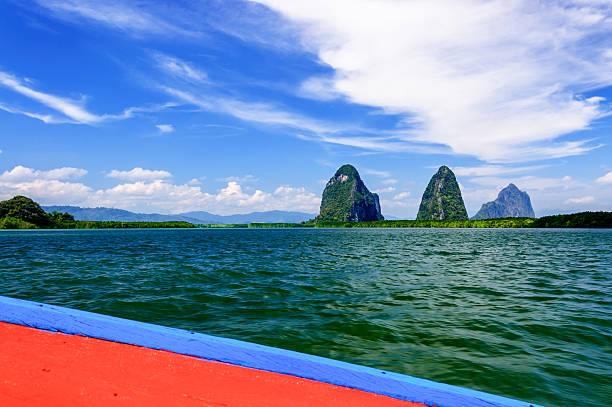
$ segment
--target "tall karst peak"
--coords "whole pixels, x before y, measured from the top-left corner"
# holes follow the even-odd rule
[[[501,190],[494,201],[485,203],[472,219],[482,219],[516,217],[536,217],[532,207],[530,198],[526,191],[520,191],[512,182],[509,185]]]
[[[358,172],[355,167],[349,164],[345,164],[338,169],[334,175],[327,183],[322,196],[320,213],[317,217],[317,220],[324,221],[370,221],[383,220],[378,195],[370,192],[363,182]]]
[[[417,220],[467,220],[468,217],[462,197],[460,189],[453,172],[446,166],[441,166],[437,172],[431,179],[423,195],[417,216]]]

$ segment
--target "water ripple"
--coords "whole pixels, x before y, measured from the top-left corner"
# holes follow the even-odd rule
[[[612,231],[564,230],[322,229],[318,230],[109,230],[87,231],[0,231],[0,294],[45,302],[276,346],[381,368],[553,406],[605,406],[612,397],[612,280]]]

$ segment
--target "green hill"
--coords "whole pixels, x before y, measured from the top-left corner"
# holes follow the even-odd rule
[[[16,196],[8,200],[0,202],[0,219],[3,223],[2,224],[6,226],[5,224],[12,225],[17,228],[46,227],[50,226],[52,223],[52,216],[46,212],[35,202],[31,199],[23,196]]]
[[[333,221],[337,222],[358,221],[375,221],[384,219],[381,213],[380,205],[378,195],[369,191],[361,179],[359,173],[352,165],[347,164],[340,167],[326,185],[323,192],[320,213],[315,220],[320,221]]]
[[[416,220],[439,220],[456,221],[468,220],[468,215],[462,197],[460,189],[453,172],[446,166],[441,166],[436,174],[434,174],[423,194]]]

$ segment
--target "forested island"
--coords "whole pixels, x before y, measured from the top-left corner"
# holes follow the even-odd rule
[[[272,223],[252,223],[246,226],[253,228],[314,227],[341,228],[612,228],[612,212],[601,212],[583,212],[574,214],[546,216],[539,218],[519,218],[515,217],[474,220],[387,220],[364,222],[346,222],[314,221],[304,222],[300,224]]]
[[[517,217],[471,220],[386,220],[364,221],[329,221],[316,218],[306,222],[294,223],[260,223],[238,224],[197,224],[179,221],[159,222],[85,221],[75,220],[73,216],[64,212],[45,212],[38,203],[29,198],[22,196],[17,196],[11,199],[0,202],[0,229],[105,229],[172,228],[327,228],[612,228],[612,212],[583,212],[574,214],[546,216],[539,218]]]
[[[16,196],[11,199],[0,202],[0,229],[105,229],[128,228],[195,228],[199,226],[186,222],[131,222],[109,221],[81,221],[75,220],[73,216],[64,212],[55,212],[48,213],[43,210],[38,203],[29,198],[22,196]]]

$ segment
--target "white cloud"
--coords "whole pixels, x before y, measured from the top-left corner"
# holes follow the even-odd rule
[[[195,67],[187,62],[175,57],[160,53],[154,53],[153,57],[158,66],[164,71],[178,78],[191,82],[205,82],[207,79],[207,73]]]
[[[73,204],[86,198],[93,190],[89,187],[81,183],[67,182],[63,180],[77,179],[87,174],[87,170],[71,167],[66,167],[45,171],[37,170],[22,166],[16,166],[11,171],[7,170],[0,174],[0,199],[7,199],[16,195],[24,195],[36,200],[44,204],[51,203],[56,203]]]
[[[397,184],[398,182],[398,180],[389,178],[391,179],[386,179],[382,181],[381,180],[382,184],[387,185]]]
[[[394,187],[391,186],[387,187],[384,188],[371,191],[378,194],[384,193],[388,193],[393,192],[397,189]]]
[[[228,182],[225,187],[213,193],[203,191],[200,186],[186,184],[182,185],[173,184],[162,180],[149,182],[140,181],[132,183],[121,184],[109,189],[95,191],[84,201],[83,206],[108,206],[144,212],[152,212],[177,213],[196,210],[201,210],[224,215],[257,211],[280,210],[302,211],[312,213],[316,212],[320,203],[319,197],[303,188],[297,188],[285,186],[278,187],[274,192],[267,192],[257,189],[251,193],[245,192],[241,185],[234,181]]]
[[[199,178],[193,178],[187,182],[187,185],[200,185],[202,184],[201,179],[203,178],[197,179]]]
[[[215,191],[205,190],[192,180],[184,184],[175,184],[166,179],[156,179],[160,174],[152,175],[147,179],[136,179],[105,189],[95,189],[82,183],[70,181],[86,174],[86,170],[67,167],[43,171],[20,166],[0,173],[0,199],[7,199],[15,195],[26,195],[45,205],[75,205],[87,207],[106,206],[131,210],[139,212],[176,213],[194,210],[201,210],[221,214],[246,213],[256,211],[278,210],[301,211],[309,213],[317,213],[320,203],[320,195],[304,188],[282,185],[271,191],[245,188],[237,181],[228,181],[225,186]],[[543,178],[525,176],[518,178],[488,177],[474,177],[475,182],[462,188],[462,193],[469,211],[473,214],[483,203],[494,199],[501,188],[512,182],[529,193],[536,213],[540,216],[547,214],[580,210],[612,210],[612,191],[608,188],[601,188],[596,182],[586,183],[568,176],[556,178]],[[414,219],[421,197],[411,198],[411,191],[401,191],[388,200],[381,199],[383,214]],[[136,178],[156,171],[137,169],[121,172]]]
[[[224,187],[216,191],[204,191],[199,180],[206,177],[194,178],[185,184],[175,184],[165,179],[171,177],[170,172],[157,170],[145,170],[139,167],[129,171],[112,170],[106,175],[130,181],[105,189],[95,189],[82,183],[69,181],[87,174],[87,170],[67,167],[43,171],[21,166],[0,173],[0,200],[9,198],[16,195],[25,195],[44,205],[74,205],[86,207],[106,206],[148,213],[154,212],[173,213],[197,210],[203,210],[218,214],[231,214],[273,210],[301,211],[309,213],[317,213],[320,203],[320,196],[302,187],[280,186],[270,192],[257,189],[252,191],[246,190],[236,181],[228,181]]]
[[[137,167],[131,170],[127,171],[122,171],[114,169],[110,171],[107,175],[108,177],[132,181],[149,181],[160,180],[172,177],[172,174],[167,171],[161,170],[150,170]]]
[[[333,78],[319,77],[311,77],[304,81],[300,86],[298,91],[298,95],[307,98],[318,100],[327,101],[339,98],[342,95],[334,89]]]
[[[603,188],[592,180],[586,181],[566,175],[555,177],[544,177],[530,176],[510,177],[506,176],[476,177],[470,179],[468,184],[462,191],[463,198],[469,213],[473,215],[483,204],[496,198],[500,190],[512,182],[521,190],[526,191],[529,195],[534,209],[537,216],[561,213],[570,213],[579,210],[612,210],[612,189]]]
[[[255,182],[259,181],[259,178],[257,178],[250,174],[241,177],[239,176],[231,176],[223,178],[218,179],[218,181],[227,182],[248,183]]]
[[[482,165],[484,166],[470,167],[453,167],[452,169],[456,176],[487,176],[504,175],[522,173],[539,169],[546,167],[542,165],[535,166],[509,167],[498,165]]]
[[[344,127],[322,122],[283,110],[264,103],[250,103],[227,98],[207,95],[198,95],[179,89],[168,87],[161,87],[164,91],[186,103],[195,105],[205,110],[218,112],[228,114],[242,120],[271,125],[278,125],[307,130],[316,134],[327,133],[332,133],[344,130]]]
[[[174,131],[174,129],[173,125],[169,124],[160,124],[155,126],[159,129],[159,131],[162,133],[170,133]]]
[[[300,211],[308,213],[315,213],[319,211],[321,200],[320,196],[307,190],[302,187],[297,188],[288,186],[280,186],[273,192],[273,203],[278,208],[283,208],[283,210],[294,211]]]
[[[24,85],[16,77],[0,71],[0,84],[13,90],[14,91],[39,102],[55,110],[60,112],[74,121],[80,123],[95,123],[101,121],[101,117],[91,113],[84,109],[81,102],[48,94],[34,90]],[[41,120],[43,120],[41,115]]]
[[[67,123],[71,122],[70,120],[58,118],[51,115],[47,115],[30,112],[1,104],[0,105],[0,109],[13,114],[19,114],[23,115],[40,120],[48,124]]]
[[[36,179],[28,181],[4,181],[0,180],[0,199],[7,199],[16,195],[22,195],[27,196],[42,204],[60,204],[65,205],[76,204],[81,202],[89,196],[92,191],[91,188],[81,183],[66,182],[54,179]]]
[[[51,124],[64,123],[94,124],[109,120],[121,120],[133,117],[135,113],[140,112],[158,111],[175,105],[170,103],[149,107],[131,107],[126,109],[121,113],[115,115],[111,114],[97,115],[85,109],[83,100],[75,100],[61,97],[35,90],[25,85],[16,77],[7,73],[0,71],[0,84],[18,93],[44,105],[60,113],[66,117],[57,117],[49,115],[34,113],[0,104],[0,109],[14,114],[22,114]]]
[[[612,171],[609,172],[603,176],[598,178],[597,181],[598,183],[611,184],[612,184]]]
[[[572,198],[568,199],[563,203],[568,204],[585,204],[593,202],[596,199],[592,196],[584,196],[586,197],[576,198]]]
[[[415,219],[420,202],[420,199],[380,199],[381,206],[381,210],[384,216],[388,215],[397,217],[403,219]]]
[[[362,172],[366,174],[375,175],[381,177],[385,177],[387,178],[391,176],[391,173],[388,171],[376,170],[372,169],[362,168]]]
[[[354,147],[378,151],[424,153],[449,153],[450,151],[447,147],[441,146],[423,145],[418,142],[403,140],[393,131],[388,134],[376,135],[382,132],[350,124],[342,123],[329,123],[284,110],[278,107],[264,103],[251,103],[228,98],[203,94],[194,94],[193,92],[161,85],[161,89],[185,103],[194,105],[203,110],[217,112],[230,115],[241,120],[272,126],[279,126],[302,130],[309,133],[308,135],[297,133],[291,135],[300,139],[317,142],[321,142]],[[363,136],[354,136],[354,134],[368,134]],[[343,134],[352,134],[347,136]]]
[[[507,177],[487,177],[487,176],[471,178],[471,182],[478,185],[487,186],[505,187],[511,182],[521,189],[541,190],[554,189],[567,189],[587,185],[567,175],[559,178],[551,177],[540,177],[528,175],[529,176],[524,176],[511,178]]]
[[[145,33],[160,34],[176,34],[190,36],[195,36],[197,33],[180,27],[148,12],[152,7],[143,4],[139,5],[135,3],[125,3],[115,0],[101,2],[93,0],[38,0],[38,4],[52,11],[56,16],[72,22],[81,23],[93,21],[117,29],[135,34]]]
[[[382,108],[386,112],[403,115],[410,121],[402,140],[448,145],[456,153],[472,155],[489,162],[515,162],[580,154],[596,147],[585,140],[571,141],[555,141],[562,135],[589,128],[594,120],[608,113],[601,97],[583,98],[579,93],[612,84],[612,69],[609,60],[611,21],[610,8],[592,3],[513,1],[446,0],[438,1],[359,0],[313,1],[258,0],[296,23],[295,27],[301,30],[304,48],[317,54],[321,62],[334,69],[333,81],[329,86],[331,94],[338,92],[352,102]],[[316,77],[309,86],[315,89],[321,81]]]
[[[65,167],[44,171],[37,170],[19,165],[9,171],[7,170],[0,174],[0,182],[14,182],[31,181],[39,179],[46,180],[63,180],[79,178],[87,174],[87,170],[78,168],[69,167]]]

